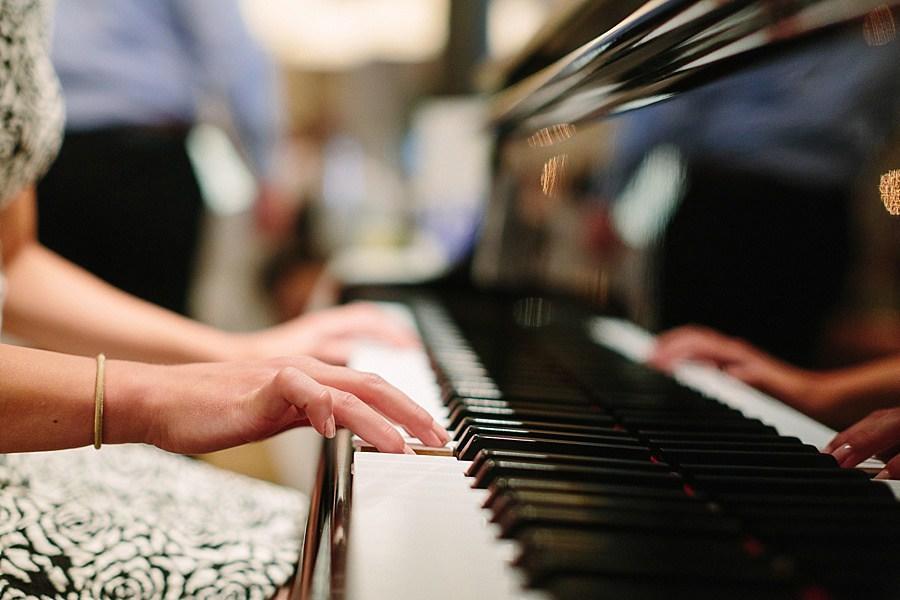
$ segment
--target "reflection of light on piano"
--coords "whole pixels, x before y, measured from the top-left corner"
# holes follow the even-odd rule
[[[863,30],[865,41],[870,46],[882,46],[887,44],[894,40],[896,36],[896,25],[890,8],[885,5],[881,5],[867,14],[864,21]]]
[[[571,124],[563,123],[540,129],[528,138],[528,144],[532,147],[546,147],[565,140],[569,139],[575,135],[576,131],[576,127]]]
[[[879,188],[885,207],[890,214],[896,216],[900,215],[900,169],[895,169],[883,174],[881,178]]]
[[[658,238],[668,223],[683,195],[686,178],[684,164],[680,150],[673,145],[661,145],[650,151],[612,207],[612,217],[616,230],[623,241],[633,248],[643,248]]]
[[[516,302],[513,307],[513,312],[514,318],[517,324],[523,327],[534,328],[543,326],[550,322],[551,318],[551,303],[543,298],[537,297],[528,297]]]
[[[544,163],[540,182],[543,193],[547,196],[554,197],[557,192],[564,175],[568,158],[568,154],[563,154],[552,157]]]

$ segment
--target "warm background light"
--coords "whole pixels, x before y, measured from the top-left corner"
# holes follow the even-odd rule
[[[286,65],[312,70],[343,70],[371,62],[422,62],[436,58],[443,50],[447,42],[449,0],[289,0],[267,0],[263,2],[243,0],[243,9],[251,28],[271,51]]]
[[[881,178],[879,188],[882,200],[889,213],[896,216],[900,214],[900,168],[886,172]]]

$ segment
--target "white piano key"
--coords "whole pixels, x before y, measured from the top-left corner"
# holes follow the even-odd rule
[[[541,596],[523,590],[519,578],[508,564],[512,552],[507,544],[497,542],[495,530],[486,520],[486,513],[479,507],[484,491],[471,489],[463,473],[466,464],[444,457],[402,455],[384,459],[368,453],[356,453],[354,460],[352,531],[348,553],[348,597],[364,600],[390,598],[399,600],[454,598],[536,598]],[[431,494],[436,478],[440,481],[441,494]]]
[[[470,463],[451,456],[395,455],[356,451],[353,463],[352,533],[348,550],[347,597],[364,600],[390,598],[398,600],[480,598],[546,600],[546,594],[523,589],[522,575],[509,565],[516,552],[515,542],[497,539],[498,527],[488,522],[488,512],[480,508],[487,496],[487,490],[473,489],[464,474]],[[440,390],[426,354],[421,349],[399,350],[364,342],[354,352],[349,363],[353,368],[378,374],[410,396],[443,425],[447,424],[448,411],[441,401]],[[391,309],[413,323],[409,310],[395,305]],[[414,438],[406,438],[414,446]]]

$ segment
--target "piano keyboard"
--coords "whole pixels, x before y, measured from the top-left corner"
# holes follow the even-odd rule
[[[783,598],[899,597],[900,506],[887,487],[871,481],[860,471],[839,469],[831,457],[817,452],[834,433],[801,414],[710,369],[688,364],[674,373],[680,384],[627,359],[642,360],[653,338],[628,323],[604,319],[593,320],[583,341],[544,333],[539,337],[487,324],[468,328],[468,340],[440,305],[420,301],[413,306],[429,353],[362,346],[350,366],[378,373],[414,398],[454,435],[451,455],[386,455],[362,451],[354,452],[346,597],[355,599],[524,598]]]

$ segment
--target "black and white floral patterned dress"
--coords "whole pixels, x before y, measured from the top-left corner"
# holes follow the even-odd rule
[[[219,470],[190,459],[137,445],[0,455],[0,600],[27,598],[79,600],[110,598],[271,598],[291,577],[297,560],[306,502],[302,494]],[[43,173],[54,157],[60,142],[63,112],[57,83],[47,57],[44,33],[45,9],[40,0],[0,0],[0,207]],[[0,272],[0,305],[3,298],[3,280]]]

